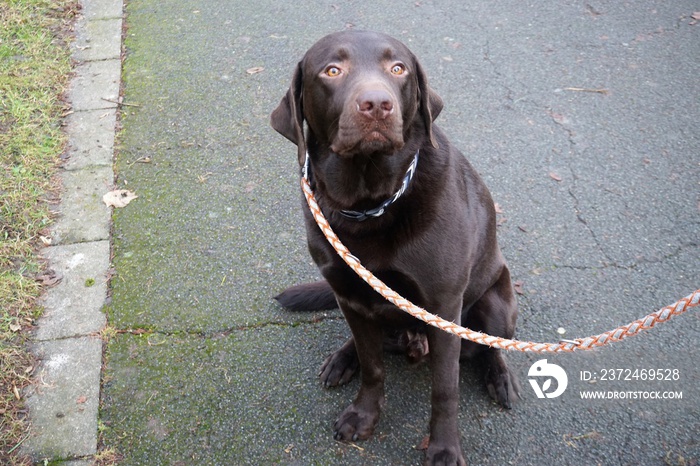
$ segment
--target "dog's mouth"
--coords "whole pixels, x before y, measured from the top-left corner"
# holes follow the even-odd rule
[[[384,135],[383,133],[378,130],[372,130],[364,139],[365,142],[389,142],[389,138]]]
[[[376,126],[361,132],[357,127],[343,128],[341,127],[336,138],[331,145],[331,150],[335,153],[342,156],[363,155],[370,155],[376,153],[380,153],[391,154],[401,149],[404,144],[402,132],[392,128],[380,128]]]

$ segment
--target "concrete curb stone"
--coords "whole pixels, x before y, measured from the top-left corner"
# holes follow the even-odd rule
[[[117,106],[121,81],[121,43],[123,3],[104,0],[82,0],[82,17],[76,21],[76,40],[73,45],[73,58],[79,62],[75,69],[75,76],[69,86],[68,96],[73,112],[66,118],[65,127],[69,141],[61,176],[63,188],[61,204],[56,208],[57,219],[51,231],[51,245],[43,250],[42,254],[61,281],[55,286],[47,290],[42,300],[45,311],[33,336],[32,350],[40,361],[34,383],[26,393],[32,435],[22,444],[22,451],[38,462],[46,460],[72,466],[86,466],[94,463],[93,455],[97,452],[97,427],[102,359],[102,340],[100,334],[106,324],[106,315],[101,311],[107,296],[107,283],[110,264],[110,234],[111,210],[102,203],[102,195],[112,189],[114,177],[112,165]]]
[[[119,59],[121,52],[121,44],[122,22],[121,18],[105,19],[100,19],[96,18],[92,20],[83,17],[78,23],[76,28],[77,36],[74,45],[74,51],[73,55],[76,60],[85,61],[95,61],[113,59]]]
[[[61,282],[46,295],[42,302],[46,310],[34,337],[38,341],[56,340],[94,334],[104,328],[106,322],[105,315],[100,311],[107,292],[107,279],[106,272],[109,266],[109,241],[96,241],[49,248],[45,249],[45,256],[62,278]]]
[[[69,137],[69,146],[68,153],[72,155],[66,161],[63,168],[67,171],[77,170],[91,166],[103,166],[112,167],[114,139],[114,129],[116,125],[116,108],[74,112],[65,119],[65,127]]]
[[[69,88],[68,99],[71,103],[74,111],[93,110],[113,107],[118,100],[119,96],[120,83],[121,61],[117,60],[109,60],[85,62],[77,66],[75,70],[76,75]],[[91,88],[91,92],[85,91]]]
[[[38,342],[32,346],[34,351],[42,360],[34,393],[28,400],[28,406],[32,415],[32,426],[34,434],[29,443],[31,450],[36,453],[35,458],[79,458],[96,454],[97,442],[96,420],[99,407],[99,388],[102,342],[99,336],[84,336],[76,338],[69,338]]]
[[[102,195],[109,191],[112,184],[113,169],[109,167],[90,166],[79,170],[65,171],[61,174],[63,186],[70,189],[66,189],[63,194],[60,216],[57,220],[53,230],[53,244],[69,244],[105,240],[109,239],[110,210],[102,201]],[[80,224],[80,228],[75,227]]]

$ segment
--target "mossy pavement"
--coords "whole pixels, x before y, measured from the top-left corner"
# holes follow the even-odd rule
[[[335,443],[330,430],[336,415],[354,396],[358,381],[337,389],[324,389],[316,377],[321,361],[349,335],[339,312],[289,314],[270,298],[286,286],[318,277],[305,249],[295,148],[268,126],[269,114],[287,89],[294,65],[309,45],[326,33],[348,27],[386,31],[408,44],[422,61],[434,87],[447,104],[437,122],[482,173],[499,206],[499,238],[516,280],[521,283],[518,339],[554,341],[563,326],[566,339],[598,333],[651,312],[692,292],[698,286],[698,197],[700,28],[690,16],[698,6],[689,1],[612,4],[430,1],[320,2],[245,2],[133,0],[127,3],[121,130],[117,137],[116,181],[119,188],[132,190],[140,197],[114,214],[111,298],[105,309],[114,334],[106,345],[100,412],[101,448],[114,448],[125,465],[320,464],[419,465],[429,416],[428,366],[410,366],[400,357],[388,357],[387,408],[372,440],[355,444]],[[491,403],[476,368],[466,365],[462,371],[460,421],[464,453],[471,464],[596,464],[691,464],[700,460],[699,319],[695,311],[642,336],[592,353],[564,356],[511,354],[509,359],[522,384],[523,400],[508,412]],[[528,367],[544,357],[568,371],[569,389],[558,399],[537,399],[527,380]],[[679,381],[582,381],[580,371],[652,369],[679,369]],[[682,392],[682,399],[582,400],[581,390]]]

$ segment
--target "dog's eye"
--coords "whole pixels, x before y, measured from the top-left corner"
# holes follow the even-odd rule
[[[330,77],[336,77],[340,75],[341,71],[338,67],[334,66],[330,66],[325,70],[325,74]]]
[[[400,75],[404,74],[406,70],[404,65],[402,64],[396,64],[391,67],[391,73],[395,75]]]

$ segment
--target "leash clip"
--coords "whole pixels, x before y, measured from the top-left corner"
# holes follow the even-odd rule
[[[578,341],[565,339],[560,339],[559,341],[560,345],[562,343],[571,344],[576,346],[580,346],[582,342]]]

